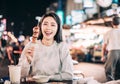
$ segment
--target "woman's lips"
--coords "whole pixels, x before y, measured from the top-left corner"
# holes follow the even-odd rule
[[[48,36],[52,35],[52,32],[46,32],[44,33]]]

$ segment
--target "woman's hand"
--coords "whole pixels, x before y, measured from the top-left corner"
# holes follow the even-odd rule
[[[28,48],[27,48],[25,52],[25,56],[26,56],[29,63],[31,63],[33,59],[34,47],[30,47]]]

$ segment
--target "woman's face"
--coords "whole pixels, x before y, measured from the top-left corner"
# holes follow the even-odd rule
[[[46,17],[43,21],[41,25],[41,29],[43,36],[43,38],[49,40],[54,39],[54,37],[56,34],[58,27],[58,26],[55,20],[53,19],[55,18],[50,17]]]

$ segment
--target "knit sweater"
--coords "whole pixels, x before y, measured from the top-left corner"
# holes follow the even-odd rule
[[[23,51],[19,60],[19,64],[17,64],[22,66],[22,77],[28,76],[29,71],[30,67],[30,65],[32,65],[32,75],[46,75],[52,77],[49,79],[54,80],[71,80],[73,76],[73,66],[72,59],[70,55],[69,50],[66,43],[65,42],[57,43],[55,40],[54,43],[50,46],[46,46],[41,43],[41,40],[38,40],[37,43],[35,43],[29,42],[25,47],[23,50]],[[33,59],[31,63],[31,64],[29,64],[25,55],[25,52],[28,47],[32,47],[30,46],[34,46],[35,50],[34,51]]]

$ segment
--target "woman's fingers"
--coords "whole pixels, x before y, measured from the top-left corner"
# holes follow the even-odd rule
[[[25,54],[29,63],[31,63],[32,59],[33,59],[34,47],[29,47],[31,48],[26,49]]]
[[[26,56],[29,63],[31,63],[31,62],[33,58],[30,56]]]

